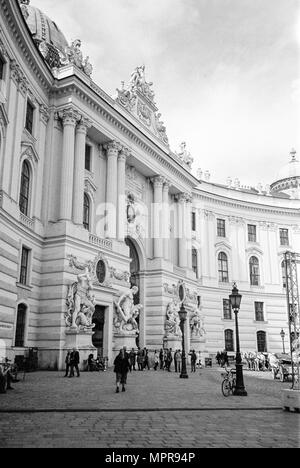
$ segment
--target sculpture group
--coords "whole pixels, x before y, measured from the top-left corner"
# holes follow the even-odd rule
[[[93,315],[95,311],[95,296],[92,294],[93,288],[91,276],[88,267],[86,267],[83,274],[77,274],[77,282],[73,283],[68,289],[67,304],[68,309],[65,315],[66,323],[67,326],[73,329],[92,329],[94,326],[92,322]]]
[[[121,295],[119,299],[115,302],[116,310],[114,320],[114,330],[116,334],[139,334],[139,328],[137,320],[143,307],[140,304],[136,305],[134,303],[134,297],[138,292],[138,288],[134,285],[130,290]]]

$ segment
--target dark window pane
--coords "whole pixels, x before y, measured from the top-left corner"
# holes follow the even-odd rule
[[[32,134],[33,130],[33,124],[34,108],[30,102],[28,100],[27,105],[26,116],[26,120],[25,127],[28,132]]]
[[[280,245],[283,246],[289,246],[289,233],[288,229],[280,229]]]
[[[264,320],[264,303],[260,302],[255,302],[255,317],[256,321],[263,322]]]
[[[223,318],[226,320],[232,320],[232,311],[230,301],[228,299],[224,299],[223,302]]]
[[[21,213],[22,213],[26,216],[28,216],[29,199],[30,185],[30,173],[29,166],[27,162],[28,161],[24,161],[22,168],[21,180],[20,193],[19,206]]]
[[[195,232],[196,230],[196,213],[194,212],[192,212],[192,221],[191,219],[192,225],[192,231]]]
[[[97,265],[96,269],[96,273],[99,283],[102,284],[105,282],[106,276],[106,265],[104,261],[100,260]]]
[[[194,273],[198,276],[198,264],[197,251],[194,249],[192,249],[192,268]]]
[[[26,320],[26,312],[27,308],[26,305],[22,304],[18,306],[17,317],[16,327],[15,344],[16,347],[24,347],[25,330]]]
[[[228,261],[227,255],[223,252],[219,254],[218,259],[218,266],[219,278],[219,282],[224,283],[228,283],[229,281]]]
[[[87,171],[91,171],[91,147],[90,145],[86,145],[85,150],[85,168]]]
[[[23,248],[22,251],[21,261],[20,276],[20,284],[25,285],[27,285],[28,281],[28,275],[29,255],[29,250],[25,248]]]
[[[225,350],[228,352],[233,352],[234,350],[234,332],[231,330],[226,330],[225,333]]]
[[[248,241],[251,242],[257,242],[257,229],[255,225],[248,225]]]
[[[249,264],[250,268],[250,284],[253,286],[259,286],[260,282],[260,281],[259,260],[255,257],[251,257]]]
[[[218,237],[222,237],[225,238],[226,236],[226,225],[225,220],[219,219],[217,219],[217,233]]]
[[[261,331],[257,333],[257,342],[258,352],[267,352],[267,346],[266,337],[266,333],[262,331]]]
[[[5,63],[3,58],[0,54],[0,80],[3,80],[4,78],[4,69]]]
[[[83,218],[83,225],[86,230],[90,230],[90,203],[89,198],[85,193],[84,197],[84,201]]]

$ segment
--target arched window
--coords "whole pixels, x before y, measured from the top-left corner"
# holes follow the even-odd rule
[[[283,288],[286,288],[287,287],[287,283],[286,268],[285,260],[283,260],[281,265],[282,273],[282,280]]]
[[[227,329],[229,330],[225,330],[225,350],[228,352],[233,352],[234,350],[234,334],[233,330]]]
[[[87,194],[84,194],[84,198],[83,217],[83,225],[85,229],[89,231],[90,229],[90,202],[89,198]]]
[[[259,265],[259,261],[255,256],[251,257],[249,262],[250,272],[250,284],[253,286],[259,286],[260,284],[260,278]]]
[[[229,281],[228,259],[227,255],[223,252],[220,252],[218,256],[218,262],[219,282],[222,283],[228,283]]]
[[[28,161],[24,161],[22,166],[21,181],[20,189],[19,206],[21,213],[25,215],[26,216],[28,216],[29,211],[29,207],[30,185],[30,169]]]
[[[21,304],[18,306],[17,315],[16,329],[15,338],[15,347],[24,347],[25,341],[25,335],[26,317],[27,307],[25,304]]]
[[[257,346],[258,352],[267,352],[267,345],[266,336],[266,332],[262,331],[258,331],[260,332],[257,332]]]
[[[192,269],[196,275],[197,279],[198,277],[198,261],[197,250],[193,248],[192,251]]]

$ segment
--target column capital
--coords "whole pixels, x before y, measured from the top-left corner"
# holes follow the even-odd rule
[[[92,121],[87,118],[83,117],[82,117],[78,123],[76,128],[76,132],[78,133],[82,133],[86,134],[88,129],[92,126]]]
[[[127,158],[129,158],[131,154],[130,150],[127,147],[121,146],[120,151],[118,158],[119,161],[125,161],[126,163]]]
[[[117,157],[121,149],[121,145],[119,142],[115,141],[112,141],[107,144],[104,145],[104,148],[107,152],[107,156],[113,156]]]
[[[59,110],[59,116],[62,121],[64,126],[68,125],[73,126],[75,127],[76,123],[80,120],[81,117],[78,111],[72,107],[68,107],[64,109],[63,108],[60,112]]]
[[[152,184],[153,182],[154,187],[162,187],[165,181],[164,177],[160,176],[156,176],[152,178],[151,179]]]
[[[171,183],[168,179],[165,179],[164,181],[163,190],[169,192],[169,190],[172,184]]]

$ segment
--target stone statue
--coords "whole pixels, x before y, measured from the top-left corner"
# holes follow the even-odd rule
[[[68,310],[65,317],[67,326],[73,328],[93,328],[92,319],[95,309],[95,298],[92,294],[93,288],[92,282],[88,267],[86,267],[84,273],[78,274],[77,279],[78,281],[71,285],[68,292],[67,302]]]
[[[157,113],[159,114],[155,115],[155,120],[156,128],[160,138],[161,138],[164,143],[168,145],[169,143],[169,141],[166,132],[166,128],[164,124],[165,123],[160,120],[161,118],[161,113]]]
[[[134,305],[134,296],[138,293],[139,289],[135,286],[123,294],[115,304],[117,309],[114,319],[114,327],[116,332],[120,334],[124,333],[125,334],[132,333],[139,334],[139,330],[137,320],[138,317],[142,308],[142,305]]]
[[[93,71],[93,67],[89,60],[89,56],[87,56],[84,61],[83,64],[83,71],[84,71],[86,75],[91,76]]]
[[[178,302],[175,299],[167,305],[167,316],[165,324],[165,329],[167,337],[168,336],[182,336],[182,333],[180,327],[179,311],[180,307]]]
[[[137,67],[131,75],[130,82],[130,87],[132,88],[136,87],[137,88],[142,88],[145,83],[145,67],[144,65],[142,66]]]
[[[187,151],[187,146],[186,142],[182,142],[180,145],[180,151],[177,153],[176,153],[179,158],[190,168],[192,168],[192,164],[194,160],[191,155],[191,153]]]
[[[201,337],[203,337],[206,333],[204,326],[204,318],[201,313],[201,309],[197,306],[193,309],[190,320],[190,324],[191,332],[192,336]]]

